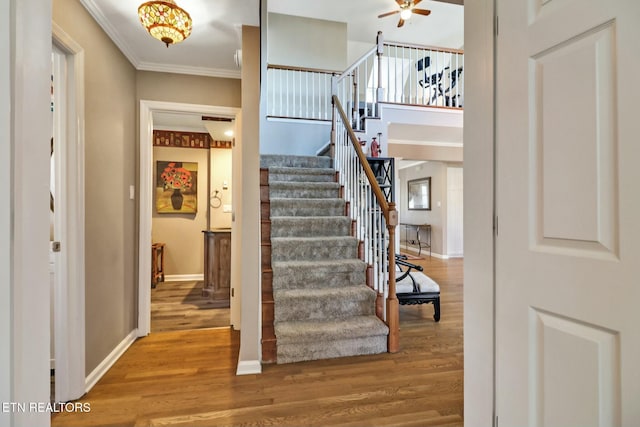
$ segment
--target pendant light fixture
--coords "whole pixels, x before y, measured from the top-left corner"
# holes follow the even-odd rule
[[[138,13],[141,23],[149,33],[150,35],[166,44],[167,48],[170,44],[175,44],[180,42],[187,38],[191,34],[192,26],[192,21],[190,15],[183,9],[176,5],[174,0],[159,0],[146,2],[140,5],[138,9]]]

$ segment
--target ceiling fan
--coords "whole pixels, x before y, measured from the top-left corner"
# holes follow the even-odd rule
[[[396,0],[396,2],[401,9],[381,14],[377,18],[381,18],[395,14],[400,13],[400,18],[397,27],[402,27],[406,21],[411,17],[413,13],[421,15],[428,16],[432,11],[425,9],[419,9],[414,7],[423,0]]]

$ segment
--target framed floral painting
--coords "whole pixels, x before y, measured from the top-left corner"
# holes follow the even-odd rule
[[[197,213],[197,174],[198,164],[194,162],[162,161],[157,161],[156,166],[156,208],[158,213],[174,213],[188,214]]]

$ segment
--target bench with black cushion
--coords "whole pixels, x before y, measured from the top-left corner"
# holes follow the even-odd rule
[[[396,255],[396,265],[399,271],[396,274],[396,293],[399,304],[404,305],[434,304],[434,319],[437,323],[440,319],[440,289],[438,284],[432,279],[423,273],[423,268],[421,266],[408,262],[406,257],[402,255]]]

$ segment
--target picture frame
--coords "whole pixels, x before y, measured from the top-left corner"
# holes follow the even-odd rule
[[[427,177],[407,181],[408,206],[408,210],[431,210],[431,177]]]
[[[198,162],[166,161],[157,160],[156,165],[156,211],[160,214],[193,214],[197,213],[197,196],[198,166]]]

